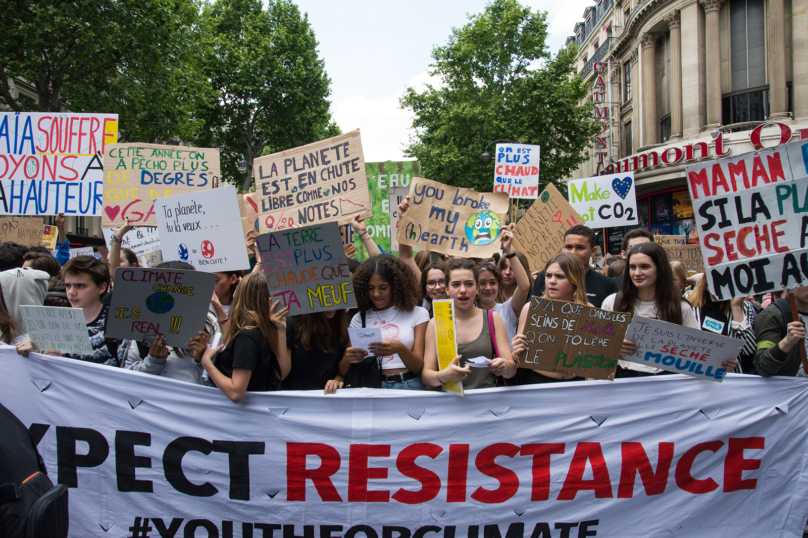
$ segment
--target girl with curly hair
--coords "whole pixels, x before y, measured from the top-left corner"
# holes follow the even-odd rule
[[[449,264],[449,281],[448,294],[454,305],[453,311],[456,322],[456,338],[458,354],[445,369],[440,369],[437,357],[437,344],[435,330],[435,319],[431,320],[427,329],[427,340],[422,378],[427,386],[438,387],[449,381],[462,381],[465,389],[495,387],[498,375],[510,380],[516,373],[517,367],[511,353],[504,324],[496,312],[481,309],[474,305],[478,289],[478,268],[473,261],[462,258],[455,258]],[[470,368],[466,360],[479,357],[484,357],[492,361],[487,368]]]
[[[423,366],[424,337],[430,314],[422,307],[418,306],[418,286],[414,274],[397,258],[391,255],[384,254],[369,259],[363,263],[352,282],[359,312],[353,318],[350,324],[352,328],[380,328],[383,341],[369,345],[367,350],[349,347],[340,365],[340,374],[345,378],[351,365],[363,362],[368,353],[381,357],[382,388],[420,390],[425,388],[420,377]]]

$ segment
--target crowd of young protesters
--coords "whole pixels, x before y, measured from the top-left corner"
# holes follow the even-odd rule
[[[703,275],[689,276],[681,264],[671,263],[650,232],[639,227],[623,237],[620,257],[613,257],[606,267],[591,264],[596,248],[596,233],[584,226],[571,227],[565,234],[563,250],[541,267],[531,268],[524,254],[514,249],[512,227],[504,227],[499,237],[501,250],[491,259],[453,258],[400,245],[398,257],[381,253],[361,219],[354,219],[351,227],[370,255],[362,264],[352,258],[356,245],[346,246],[357,306],[354,310],[335,310],[291,317],[277,300],[272,300],[252,233],[246,243],[255,256],[253,270],[218,273],[205,324],[183,349],[165,345],[162,335],[140,341],[106,338],[105,327],[117,268],[139,266],[138,257],[120,246],[129,224],[114,231],[107,260],[92,256],[77,256],[68,260],[68,242],[58,243],[57,257],[45,248],[25,248],[10,242],[0,245],[0,345],[14,346],[23,356],[33,351],[63,356],[58,350],[37,350],[27,336],[20,311],[20,305],[68,306],[82,309],[93,355],[63,355],[72,358],[218,388],[236,404],[250,391],[317,390],[332,393],[346,386],[410,390],[437,390],[448,381],[462,381],[466,389],[585,380],[570,375],[519,368],[517,357],[527,350],[526,327],[532,295],[643,316],[745,340],[741,355],[722,364],[728,371],[765,376],[805,376],[798,345],[806,345],[805,322],[808,318],[808,286],[793,290],[801,320],[793,320],[788,300],[778,294],[717,302],[712,299]],[[458,354],[445,369],[438,366],[433,301],[453,299]],[[364,349],[351,347],[347,328],[379,327],[383,340]],[[663,375],[668,372],[620,359],[616,378]],[[163,269],[194,270],[192,265],[174,260],[156,266]],[[470,367],[466,360],[485,357],[491,362],[486,368]],[[621,355],[636,352],[635,342],[624,340]],[[60,238],[65,238],[63,216],[59,216]],[[402,215],[409,209],[408,199],[398,208]]]

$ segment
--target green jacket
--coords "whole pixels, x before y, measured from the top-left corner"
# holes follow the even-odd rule
[[[789,353],[785,353],[780,349],[778,344],[787,334],[787,324],[792,321],[792,317],[787,299],[782,299],[770,305],[754,319],[754,329],[757,343],[754,358],[754,365],[758,374],[765,377],[776,376],[795,376],[799,369],[801,362],[799,344],[795,345]],[[784,301],[784,305],[778,304]]]

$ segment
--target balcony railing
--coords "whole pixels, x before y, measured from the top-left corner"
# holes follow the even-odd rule
[[[593,69],[594,63],[602,59],[607,53],[611,49],[611,44],[614,38],[607,38],[603,44],[599,47],[593,55],[587,62],[584,67],[581,71],[578,76],[583,79],[587,76],[589,72]]]

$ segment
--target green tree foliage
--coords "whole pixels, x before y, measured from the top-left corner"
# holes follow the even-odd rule
[[[204,144],[220,148],[223,178],[240,181],[245,192],[252,182],[252,160],[261,155],[313,142],[340,133],[329,114],[330,80],[326,74],[323,61],[318,58],[316,38],[305,15],[301,15],[296,5],[287,0],[269,0],[265,10],[260,0],[218,0],[203,11],[203,27],[209,44],[205,49],[204,70],[216,95],[199,111],[206,127],[199,140]],[[246,164],[246,173],[239,171],[238,163],[243,159]]]
[[[178,136],[186,139],[193,134],[192,113],[207,84],[194,69],[194,55],[198,53],[198,4],[193,0],[0,0],[0,102],[12,110],[25,111],[118,113],[122,141],[152,141]],[[34,101],[13,93],[8,80],[22,78],[36,89],[38,100]]]
[[[430,74],[443,80],[442,88],[430,85],[421,94],[409,87],[401,100],[401,107],[413,110],[415,135],[407,149],[407,155],[417,158],[425,177],[456,186],[469,187],[481,192],[490,192],[493,186],[494,162],[482,163],[480,157],[485,147],[494,140],[505,139],[541,146],[541,184],[568,176],[586,157],[582,154],[596,132],[591,108],[578,105],[587,92],[579,77],[572,77],[576,52],[563,49],[554,57],[549,54],[545,45],[547,34],[546,13],[533,11],[514,0],[492,0],[482,14],[469,16],[470,22],[459,29],[454,29],[447,45],[434,48]],[[493,145],[488,151],[494,155]]]

